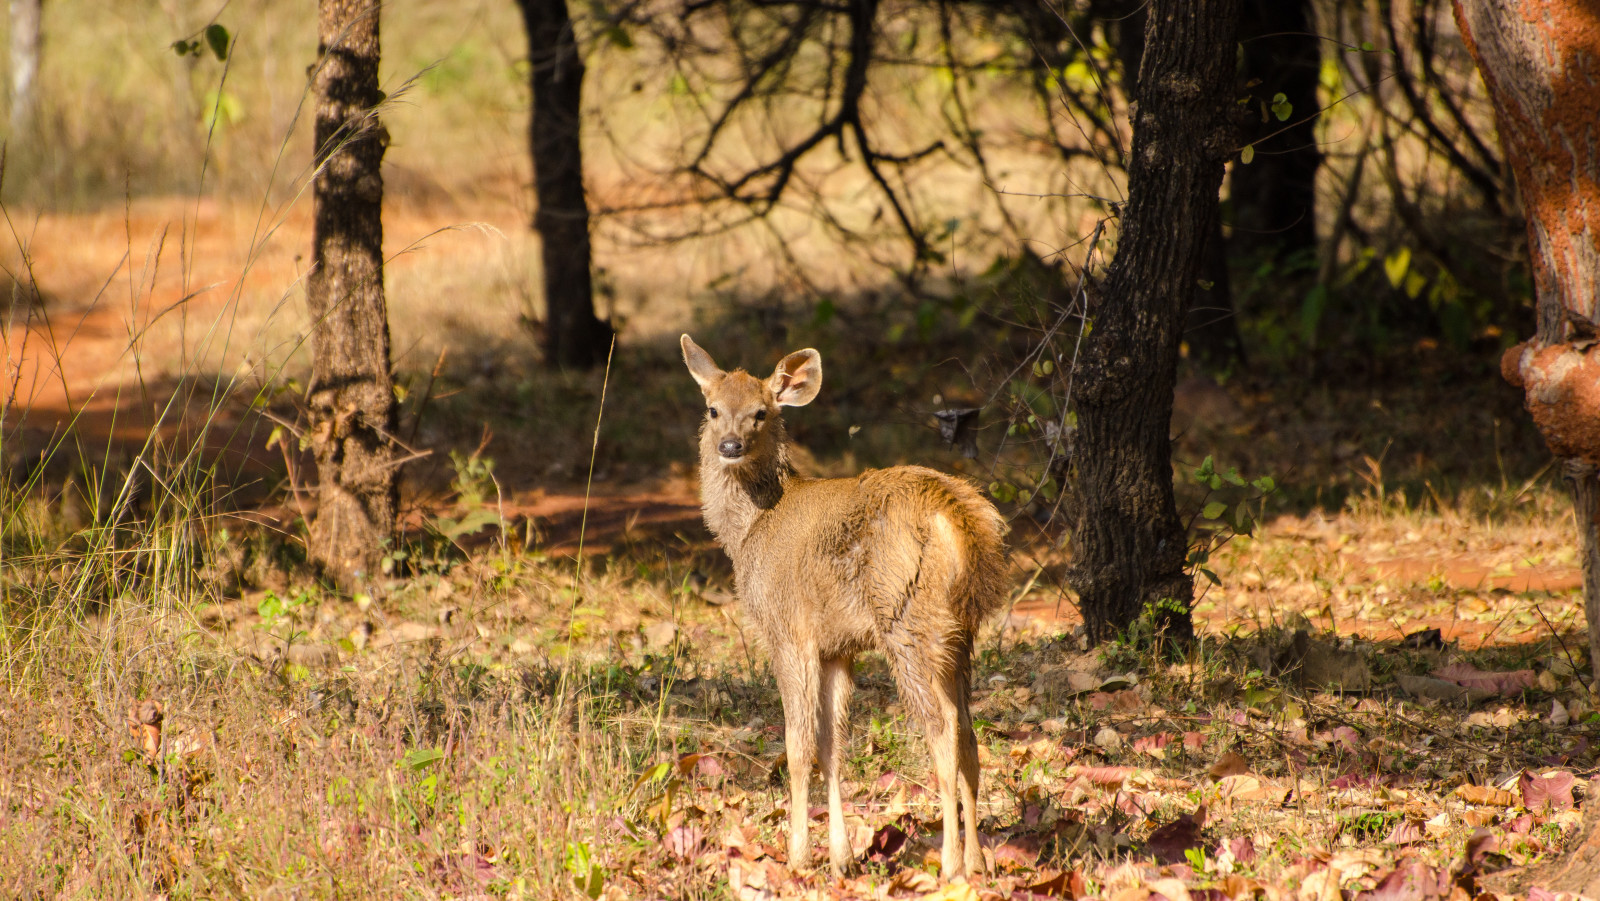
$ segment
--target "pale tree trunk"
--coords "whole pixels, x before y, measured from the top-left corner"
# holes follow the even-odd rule
[[[1151,0],[1139,79],[1139,99],[1128,166],[1128,201],[1123,212],[1117,252],[1099,300],[1088,310],[1094,324],[1084,344],[1071,403],[1078,416],[1071,585],[1077,592],[1091,641],[1103,641],[1122,633],[1147,609],[1174,638],[1191,634],[1192,575],[1185,571],[1187,534],[1175,508],[1169,430],[1180,339],[1216,217],[1224,163],[1236,148],[1230,116],[1240,0]]]
[[[41,0],[10,0],[10,140],[14,141],[31,133],[34,123],[41,42]]]
[[[591,368],[605,360],[612,335],[611,327],[594,312],[588,208],[584,189],[581,144],[581,87],[585,72],[565,0],[518,0],[528,37],[532,102],[530,148],[535,178],[536,208],[533,226],[541,238],[546,308],[544,347],[547,364],[564,368]]]
[[[1525,403],[1552,452],[1562,460],[1573,494],[1583,565],[1591,667],[1600,675],[1600,343],[1600,157],[1600,0],[1455,0],[1454,9],[1459,28],[1479,67],[1494,105],[1500,136],[1519,189],[1524,208],[1537,303],[1536,336],[1506,353],[1501,369],[1508,380],[1525,390]]]
[[[320,167],[314,182],[313,268],[307,286],[307,306],[312,319],[311,441],[318,467],[318,511],[310,530],[309,554],[325,573],[350,588],[373,575],[385,539],[392,537],[398,502],[399,463],[394,442],[396,412],[390,373],[390,345],[383,286],[381,201],[383,193],[380,165],[389,138],[375,111],[382,98],[379,88],[379,4],[374,0],[319,0],[319,57],[314,79],[316,159]]]

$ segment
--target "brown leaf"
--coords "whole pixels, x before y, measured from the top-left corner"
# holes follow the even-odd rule
[[[1130,766],[1104,766],[1102,767],[1084,767],[1079,772],[1079,776],[1098,786],[1115,788],[1121,786],[1136,769]]]
[[[1230,751],[1223,754],[1209,770],[1208,774],[1213,781],[1219,781],[1225,777],[1248,774],[1250,770],[1248,762],[1239,754]]]
[[[1087,879],[1080,868],[1071,871],[1063,872],[1049,879],[1028,886],[1021,890],[1033,896],[1064,898],[1075,901],[1088,895]]]
[[[1429,901],[1449,898],[1453,887],[1448,869],[1433,868],[1416,859],[1411,859],[1402,863],[1394,870],[1384,876],[1371,890],[1359,893],[1355,897],[1356,901]]]
[[[1575,778],[1572,773],[1556,769],[1537,776],[1524,771],[1519,778],[1519,786],[1522,796],[1522,805],[1529,810],[1564,810],[1572,807],[1574,803],[1572,792],[1575,782]]]
[[[704,832],[697,827],[680,825],[669,830],[663,838],[664,846],[670,855],[683,859],[689,859],[698,855],[705,848],[706,840]]]
[[[1172,736],[1166,732],[1138,738],[1133,743],[1133,750],[1161,759],[1165,759],[1165,749],[1172,740]]]
[[[1515,806],[1519,803],[1515,794],[1492,786],[1481,785],[1463,784],[1454,791],[1454,795],[1471,804],[1488,805],[1507,807]]]
[[[1242,864],[1253,863],[1258,855],[1251,836],[1238,836],[1226,840],[1224,845],[1231,853],[1235,861]]]
[[[891,878],[887,890],[890,895],[913,893],[919,896],[923,895],[936,889],[939,881],[933,876],[925,871],[910,867],[899,869]]]
[[[1176,819],[1152,831],[1147,842],[1147,848],[1156,859],[1165,864],[1178,864],[1187,860],[1186,851],[1202,847],[1200,832],[1206,818],[1206,808],[1202,806],[1193,814],[1183,814]]]
[[[1408,818],[1404,818],[1394,826],[1389,835],[1383,839],[1383,843],[1400,846],[1426,841],[1425,831],[1421,822]]]
[[[867,860],[881,863],[890,861],[904,846],[909,838],[907,832],[892,822],[881,827],[872,835],[866,854]]]
[[[994,862],[998,868],[1009,871],[1032,870],[1038,862],[1043,843],[1037,834],[1024,834],[1008,838],[993,849]]]
[[[1536,685],[1536,675],[1532,669],[1504,672],[1488,672],[1480,670],[1470,664],[1458,662],[1434,671],[1434,676],[1467,688],[1491,691],[1499,695],[1515,695]]]

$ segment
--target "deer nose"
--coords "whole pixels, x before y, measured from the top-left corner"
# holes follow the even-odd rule
[[[723,439],[718,446],[719,453],[726,458],[735,459],[743,455],[744,449],[743,443],[740,439],[733,437],[729,437]]]

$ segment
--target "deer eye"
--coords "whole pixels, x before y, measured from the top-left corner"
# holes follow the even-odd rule
[[[714,407],[708,408],[709,417],[713,419],[718,418],[720,412]]]
[[[764,421],[767,417],[767,411],[763,409],[756,412],[754,417],[756,421]]]

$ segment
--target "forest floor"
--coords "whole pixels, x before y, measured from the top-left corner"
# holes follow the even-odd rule
[[[1117,899],[1600,897],[1600,700],[1591,691],[1570,507],[1491,367],[1458,379],[1374,377],[1339,386],[1243,377],[1223,386],[1185,382],[1178,407],[1210,411],[1180,430],[1178,479],[1197,506],[1188,474],[1204,457],[1278,479],[1255,530],[1216,549],[1195,611],[1200,641],[1178,652],[1142,640],[1085,650],[1056,541],[1028,510],[1014,509],[1012,603],[980,634],[974,693],[983,781],[979,812],[987,873],[958,886],[937,879],[941,822],[929,791],[926,754],[877,655],[860,660],[845,796],[856,869],[843,877],[786,861],[783,721],[771,675],[738,610],[727,562],[700,523],[690,444],[698,410],[680,365],[643,327],[611,374],[544,376],[519,359],[511,302],[497,325],[438,324],[457,282],[400,253],[395,278],[429,287],[400,290],[395,329],[407,376],[409,436],[430,454],[407,479],[408,536],[369,591],[349,598],[318,586],[301,560],[304,460],[267,436],[295,413],[289,397],[258,404],[270,349],[296,335],[236,273],[282,289],[298,272],[294,253],[268,249],[248,259],[253,219],[233,211],[158,208],[90,221],[39,219],[32,242],[45,313],[8,332],[7,466],[43,474],[6,494],[4,604],[0,606],[0,847],[0,893],[10,897],[1110,898]],[[911,458],[984,474],[924,440],[925,425],[885,398],[935,388],[916,372],[890,386],[839,375],[833,410],[795,413],[799,440],[814,439],[818,472]],[[193,446],[215,464],[203,488],[147,488],[145,524],[97,525],[70,497],[97,474],[156,459],[180,472]],[[190,214],[218,226],[175,267],[160,266],[161,223]],[[912,437],[837,437],[885,408]],[[175,363],[198,332],[255,336]],[[737,321],[705,322],[724,343],[773,339]],[[405,247],[437,226],[398,216],[388,231]],[[825,353],[871,352],[837,323]],[[199,514],[220,491],[238,512]],[[283,247],[305,244],[288,220]]]

